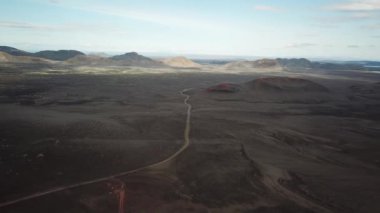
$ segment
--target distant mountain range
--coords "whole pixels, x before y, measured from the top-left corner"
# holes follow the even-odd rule
[[[176,68],[193,68],[200,69],[202,65],[184,57],[177,57],[160,60],[154,60],[148,57],[142,56],[135,52],[130,52],[120,55],[109,57],[105,57],[102,55],[87,55],[82,52],[75,50],[47,50],[33,53],[6,46],[0,46],[0,62],[17,63],[61,63],[65,65],[86,66],[134,66],[138,67],[167,68],[171,67]],[[229,61],[225,60],[221,61],[215,60],[199,61],[200,63],[210,65],[219,66],[223,69],[228,70],[251,71],[287,71],[310,70],[316,69],[329,70],[379,70],[380,66],[380,62],[372,61],[355,61],[339,62],[329,61],[313,62],[303,58],[292,58],[290,59],[278,58],[276,59],[263,59],[251,61]]]
[[[4,52],[10,55],[17,56],[31,56],[34,54],[32,53],[31,53],[21,50],[11,47],[7,46],[0,46],[0,51],[3,52]]]
[[[6,46],[0,46],[0,61],[11,63],[48,63],[61,62],[65,65],[86,66],[129,66],[159,68],[169,67],[196,68],[200,67],[201,65],[183,57],[172,58],[165,61],[166,63],[143,56],[135,52],[131,52],[110,57],[106,57],[94,55],[87,55],[82,52],[74,50],[61,50],[55,51],[49,50],[33,53]]]
[[[148,67],[170,67],[170,64],[167,65],[160,61],[157,61],[147,57],[140,55],[135,52],[131,52],[120,55],[109,57],[96,56],[92,55],[87,55],[82,52],[74,50],[61,50],[55,51],[49,50],[33,53],[17,49],[12,47],[6,46],[0,46],[0,61],[4,62],[15,63],[50,63],[53,61],[60,61],[67,65],[79,65],[86,66],[84,65],[97,66],[125,66]],[[196,65],[197,64],[187,59],[182,59],[188,63],[182,66],[188,67],[188,64]],[[181,67],[182,65],[177,64],[173,67]]]
[[[306,59],[302,58],[300,59],[277,59],[282,66],[286,69],[288,70],[301,69],[314,69],[335,70],[366,70],[366,67],[361,64],[357,63],[341,62],[342,63],[322,62],[312,62]]]
[[[14,56],[27,56],[43,58],[53,60],[60,61],[64,61],[78,55],[85,55],[85,54],[79,51],[73,50],[63,50],[53,51],[49,50],[32,53],[17,49],[12,47],[6,46],[0,46],[0,51],[3,52],[7,53]]]
[[[243,70],[246,69],[257,70],[266,71],[264,70],[273,71],[289,71],[312,70],[318,69],[321,70],[375,70],[380,68],[376,66],[379,62],[354,63],[350,62],[333,63],[331,62],[313,62],[308,60],[304,58],[298,58],[300,59],[295,58],[289,59],[279,58],[277,59],[262,59],[254,61],[236,61],[225,64],[224,67],[226,69],[230,69],[234,70],[239,69]],[[366,64],[374,65],[372,67]]]
[[[346,63],[353,64],[357,64],[367,67],[380,67],[380,61],[349,61]]]

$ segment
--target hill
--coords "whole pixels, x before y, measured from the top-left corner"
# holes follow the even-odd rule
[[[213,92],[230,93],[235,93],[240,91],[240,89],[241,89],[239,84],[229,83],[221,83],[214,86],[207,88],[207,92]]]
[[[162,62],[156,61],[152,59],[138,54],[139,53],[134,52],[130,52],[122,55],[117,55],[110,58],[110,59],[114,60],[116,65],[125,66],[131,66],[150,67],[165,67],[165,66]]]
[[[164,59],[162,62],[167,65],[171,67],[184,68],[200,68],[201,66],[200,64],[196,63],[193,61],[184,57],[174,57],[172,58]]]
[[[331,63],[319,62],[315,62],[312,64],[314,69],[332,70],[366,70],[368,69],[359,64],[355,64],[345,63],[341,64],[337,63]]]
[[[111,59],[99,56],[97,56],[91,55],[93,56],[85,55],[78,55],[65,61],[66,65],[67,64],[79,66],[104,66],[111,65],[115,62]]]
[[[253,90],[261,92],[287,92],[296,93],[317,92],[328,92],[329,90],[325,87],[321,85],[311,81],[305,79],[285,77],[269,77],[265,78],[260,78],[246,83],[246,86]]]
[[[224,69],[231,70],[239,70],[243,72],[246,71],[282,71],[283,69],[281,65],[279,64],[277,60],[267,59],[260,59],[262,60],[250,61],[239,61],[231,62],[223,66]]]
[[[203,98],[212,99],[220,101],[236,101],[250,102],[283,103],[306,104],[324,103],[331,100],[331,94],[327,88],[315,82],[308,80],[299,78],[279,77],[265,77],[263,78],[259,78],[242,84],[228,83],[222,83],[207,88],[198,93],[198,97]]]
[[[7,63],[38,63],[42,64],[53,63],[53,61],[41,58],[29,56],[15,56],[4,52],[0,52],[0,62]]]
[[[308,69],[312,68],[313,65],[312,62],[304,58],[294,59],[287,59],[279,58],[275,60],[283,67],[287,69]]]
[[[64,61],[68,59],[72,58],[79,55],[85,55],[85,54],[79,51],[73,50],[60,50],[56,51],[48,50],[44,50],[46,51],[41,51],[33,54],[33,56],[34,56],[47,59],[59,61]]]
[[[0,46],[0,52],[4,52],[10,55],[17,56],[31,56],[34,54],[32,53],[31,53],[21,50],[11,47],[7,46]]]

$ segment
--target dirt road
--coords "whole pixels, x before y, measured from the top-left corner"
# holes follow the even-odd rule
[[[190,136],[191,122],[191,114],[192,106],[189,102],[190,96],[184,93],[192,89],[185,89],[181,91],[180,90],[180,94],[185,97],[184,103],[187,107],[187,113],[184,134],[184,143],[182,147],[176,152],[165,160],[146,166],[136,169],[115,174],[105,177],[82,182],[70,185],[59,187],[49,190],[32,194],[31,195],[12,200],[6,202],[0,203],[0,208],[3,207],[22,202],[23,201],[29,200],[40,197],[50,194],[79,187],[91,184],[97,183],[114,179],[127,175],[132,174],[146,170],[152,170],[160,168],[166,164],[171,162],[186,149],[190,144],[190,139],[189,134]]]

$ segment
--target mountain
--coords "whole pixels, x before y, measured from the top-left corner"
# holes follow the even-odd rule
[[[107,58],[111,56],[111,55],[108,54],[104,52],[91,52],[86,55],[93,56],[97,56]]]
[[[224,65],[230,62],[232,62],[232,60],[224,59],[193,59],[194,62],[202,65]]]
[[[13,56],[5,52],[0,52],[0,62],[11,62],[13,57]]]
[[[312,62],[304,58],[294,59],[287,59],[279,58],[275,60],[283,67],[287,69],[308,69],[312,68],[313,65]]]
[[[66,50],[50,51],[52,50],[41,51],[36,53],[32,53],[17,49],[12,47],[6,46],[0,46],[0,52],[4,52],[14,56],[27,56],[43,58],[53,60],[59,61],[63,61],[76,56],[79,55],[85,55],[85,54],[79,51],[73,50]]]
[[[167,65],[171,67],[182,68],[200,68],[201,66],[200,64],[196,63],[191,60],[184,57],[174,57],[172,58],[164,59],[162,62]]]
[[[60,61],[64,61],[68,59],[72,58],[78,55],[85,55],[85,54],[79,51],[73,50],[59,50],[57,51],[48,50],[44,51],[41,51],[33,54],[34,56],[47,59]]]
[[[0,52],[0,62],[7,63],[31,63],[44,64],[53,63],[53,61],[46,59],[36,57],[28,56],[17,56],[11,55],[5,52]]]
[[[290,71],[300,71],[317,69],[318,70],[368,70],[372,67],[368,66],[366,67],[359,63],[341,63],[319,62],[312,62],[304,58],[289,58],[291,59],[283,58],[278,58],[274,60],[270,59],[264,59],[253,61],[237,61],[229,63],[223,66],[225,70],[226,69],[230,70],[251,71],[279,71],[283,70]],[[370,63],[373,64],[377,63]]]
[[[281,65],[279,64],[277,60],[269,59],[260,59],[262,60],[250,61],[239,61],[231,62],[223,66],[224,69],[232,70],[249,71],[281,71],[283,70]]]
[[[32,53],[31,53],[21,50],[11,47],[7,46],[0,46],[0,52],[4,52],[10,55],[17,56],[31,56],[34,54]]]
[[[261,77],[241,84],[231,83],[222,83],[200,90],[196,93],[203,97],[221,101],[236,101],[238,100],[250,102],[263,102],[288,103],[307,104],[324,103],[331,100],[331,93],[328,88],[316,82],[300,78],[273,76],[275,77]]]
[[[125,66],[131,66],[150,67],[165,67],[165,66],[162,62],[156,61],[152,59],[138,54],[139,53],[134,52],[130,52],[122,55],[117,55],[110,58],[110,59],[114,60],[116,65]]]
[[[261,92],[287,92],[296,93],[317,92],[328,92],[329,90],[325,87],[317,83],[305,79],[285,77],[267,77],[265,78],[260,78],[246,83],[246,86],[253,90]]]
[[[312,67],[315,69],[333,70],[367,70],[366,67],[363,66],[359,64],[355,64],[345,63],[341,64],[335,63],[329,63],[317,62],[313,62]]]
[[[239,84],[229,83],[222,83],[215,85],[208,88],[207,87],[207,92],[227,93],[235,93],[240,91],[241,87]]]
[[[65,61],[66,65],[67,64],[79,66],[106,66],[114,64],[115,62],[111,59],[99,56],[87,55],[78,55]]]
[[[380,61],[348,61],[345,63],[350,64],[357,64],[367,67],[380,67]]]

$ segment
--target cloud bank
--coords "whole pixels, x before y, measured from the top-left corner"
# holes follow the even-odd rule
[[[329,8],[333,10],[344,11],[380,11],[380,0],[357,0],[355,1],[351,1],[343,3],[335,4],[336,5],[331,5]]]
[[[254,10],[259,11],[275,12],[280,12],[281,10],[282,9],[273,6],[265,5],[256,5],[255,7],[254,5]]]

